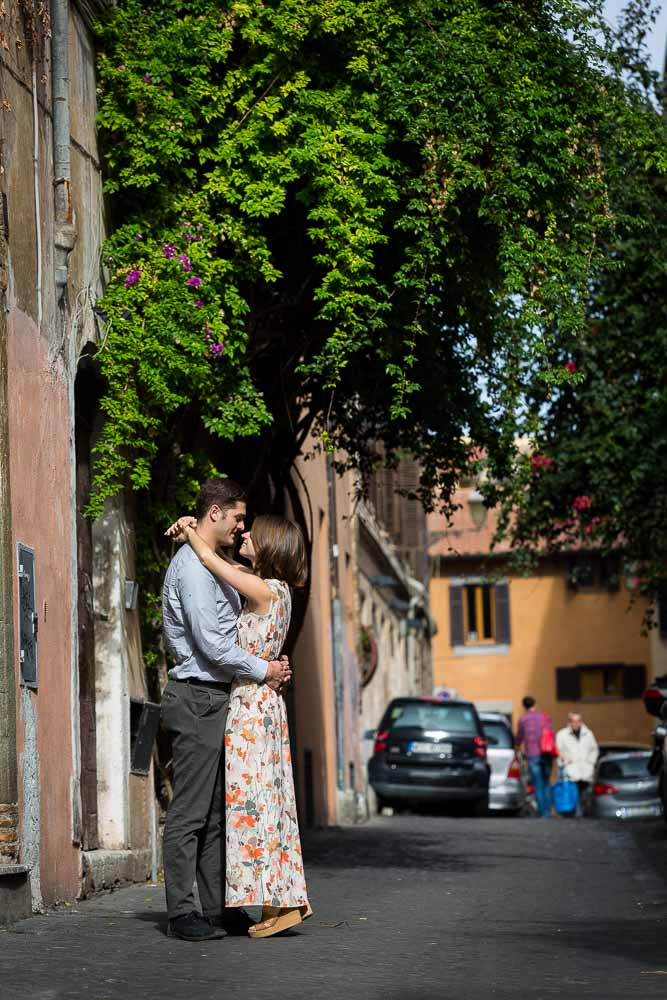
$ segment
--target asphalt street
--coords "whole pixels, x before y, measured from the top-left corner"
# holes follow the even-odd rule
[[[630,826],[589,821],[401,815],[377,818],[367,825],[312,834],[306,840],[307,871],[314,917],[291,934],[263,941],[232,938],[195,945],[164,937],[163,887],[146,885],[124,889],[36,917],[0,932],[0,998],[8,1000],[279,1000],[480,1000],[491,997],[510,998],[593,997],[609,1000],[667,996],[667,825],[660,821]]]

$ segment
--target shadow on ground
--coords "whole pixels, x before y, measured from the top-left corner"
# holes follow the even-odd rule
[[[412,831],[408,834],[390,826],[390,820],[385,827],[368,827],[336,828],[307,835],[303,839],[304,859],[306,865],[327,869],[376,868],[384,869],[391,868],[427,870],[443,872],[468,872],[485,866],[483,857],[472,862],[458,850],[448,848],[452,841],[451,836],[430,831],[426,833]]]
[[[589,920],[580,922],[571,920],[559,926],[545,925],[533,929],[522,927],[521,933],[522,941],[528,951],[533,947],[551,948],[566,952],[577,950],[591,952],[597,956],[604,955],[617,959],[621,957],[633,961],[650,969],[667,969],[667,950],[664,945],[667,938],[667,921],[650,919],[613,920],[599,918],[594,924]],[[495,942],[504,940],[509,944],[516,945],[516,931],[496,930],[493,935]]]

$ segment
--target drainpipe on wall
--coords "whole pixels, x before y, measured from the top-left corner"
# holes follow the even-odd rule
[[[69,80],[69,41],[68,36],[69,0],[53,0],[51,16],[52,34],[53,139],[54,145],[55,229],[55,279],[58,301],[62,300],[68,281],[68,260],[76,240],[76,229],[74,224],[71,194],[71,158]]]
[[[9,462],[8,368],[7,351],[7,317],[5,297],[8,284],[8,252],[3,211],[0,215],[0,472],[0,718],[4,726],[0,732],[0,804],[13,805],[17,800],[16,719],[16,694],[13,593],[15,570],[13,552]]]
[[[344,704],[342,649],[342,617],[340,593],[339,553],[337,528],[336,476],[331,455],[326,454],[329,509],[330,575],[332,630],[332,664],[333,670],[336,748],[336,762],[337,784],[340,791],[344,790],[344,762],[343,758]]]

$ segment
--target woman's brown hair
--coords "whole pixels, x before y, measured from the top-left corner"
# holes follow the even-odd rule
[[[307,578],[307,554],[303,535],[298,526],[288,519],[277,515],[260,515],[254,519],[251,531],[251,536],[255,554],[254,572],[264,579],[278,579],[293,587],[303,587]]]

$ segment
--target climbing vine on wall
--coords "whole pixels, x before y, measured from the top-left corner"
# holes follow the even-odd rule
[[[587,327],[591,291],[599,274],[612,264],[615,235],[632,225],[615,195],[629,176],[664,167],[663,126],[648,93],[652,83],[627,77],[632,48],[605,24],[601,2],[478,0],[224,0],[121,0],[99,26],[99,122],[115,231],[104,250],[106,336],[99,358],[108,384],[92,511],[125,482],[145,491],[171,448],[193,483],[201,473],[198,456],[215,440],[258,439],[257,461],[288,465],[312,428],[357,465],[371,462],[377,440],[390,456],[402,448],[420,459],[424,496],[439,486],[446,501],[456,480],[483,448],[499,476],[510,469],[516,431],[536,432],[540,411],[526,406],[528,388],[537,373],[546,389],[578,385],[582,374],[563,365]],[[634,3],[630,21],[640,34],[648,4]]]

